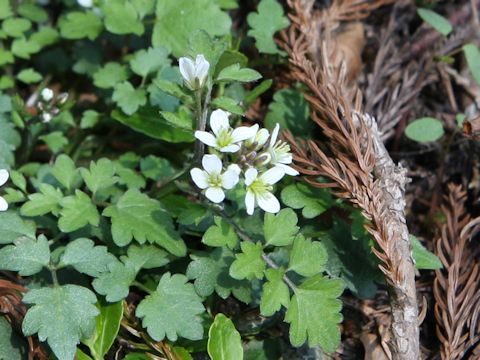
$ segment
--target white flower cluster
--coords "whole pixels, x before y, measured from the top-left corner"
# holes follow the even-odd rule
[[[299,175],[297,171],[290,166],[292,162],[292,155],[288,144],[278,139],[279,124],[277,124],[271,134],[264,128],[260,129],[258,124],[248,127],[238,127],[234,129],[230,126],[227,112],[217,108],[210,116],[210,127],[213,132],[195,131],[195,137],[202,142],[210,147],[212,154],[204,155],[202,161],[203,170],[199,168],[193,168],[190,173],[195,184],[201,189],[205,191],[205,196],[214,203],[221,203],[225,197],[224,190],[232,189],[240,180],[243,174],[243,181],[246,187],[245,203],[248,215],[252,215],[256,204],[266,212],[277,213],[280,209],[280,204],[277,198],[272,193],[273,187],[285,174],[293,176]]]

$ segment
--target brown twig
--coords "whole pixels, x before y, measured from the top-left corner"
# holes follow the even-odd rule
[[[362,100],[359,91],[350,102],[344,95],[344,75],[341,68],[334,73],[329,63],[327,46],[326,42],[321,42],[320,56],[315,59],[315,63],[308,59],[308,54],[312,54],[310,45],[312,41],[302,29],[309,29],[310,15],[302,6],[301,1],[290,0],[289,4],[292,10],[292,24],[288,31],[282,33],[280,44],[288,53],[293,77],[307,87],[305,98],[310,104],[312,111],[311,116],[328,140],[324,144],[313,141],[300,141],[287,134],[287,138],[291,143],[298,169],[307,176],[306,180],[314,186],[325,187],[325,184],[318,181],[319,176],[326,177],[333,181],[334,191],[337,196],[347,199],[362,210],[363,215],[371,222],[367,228],[379,247],[372,250],[381,261],[380,268],[385,275],[389,288],[392,317],[390,348],[394,359],[410,360],[419,358],[419,341],[418,308],[415,285],[414,270],[407,228],[404,215],[404,195],[405,185],[408,181],[403,168],[394,164],[384,146],[374,119],[363,113],[361,106]]]
[[[433,288],[435,301],[435,314],[437,335],[441,343],[440,355],[442,359],[449,360],[462,359],[469,350],[480,345],[480,325],[479,321],[480,301],[480,265],[472,252],[471,239],[480,229],[480,218],[473,219],[466,213],[465,206],[466,194],[460,186],[450,184],[449,189],[449,194],[446,198],[442,210],[446,218],[446,223],[441,225],[439,237],[436,241],[435,251],[444,265],[444,269],[437,270]]]

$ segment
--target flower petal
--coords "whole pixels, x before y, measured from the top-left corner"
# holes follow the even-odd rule
[[[269,136],[269,132],[267,129],[263,128],[257,132],[256,137],[257,148],[261,148],[267,141]]]
[[[230,169],[230,170],[225,171],[225,173],[221,176],[222,182],[222,187],[226,189],[230,189],[234,187],[239,181],[239,176],[235,170]]]
[[[201,85],[203,85],[203,83],[208,75],[208,73],[210,65],[208,61],[207,62],[204,56],[200,54],[201,55],[197,55],[195,62],[195,77],[199,79]]]
[[[254,124],[254,125],[250,127],[255,130],[254,134],[248,139],[250,142],[254,142],[256,139],[257,134],[258,132],[259,126],[258,124]]]
[[[202,159],[202,164],[207,173],[212,174],[219,174],[222,170],[222,162],[218,156],[216,155],[204,155]]]
[[[189,58],[185,57],[181,57],[180,59],[179,57],[179,69],[181,74],[184,79],[189,85],[194,81],[195,73],[195,65],[193,61]]]
[[[255,196],[253,192],[248,190],[247,191],[245,198],[245,202],[247,213],[248,214],[253,216],[255,204]]]
[[[231,164],[227,167],[227,171],[233,171],[238,175],[240,175],[241,171],[241,168],[236,164]]]
[[[202,131],[195,131],[195,135],[194,133],[195,138],[196,138],[205,144],[212,147],[216,147],[217,146],[216,137],[212,134],[208,132]]]
[[[270,142],[270,147],[273,147],[275,144],[277,140],[278,135],[280,127],[279,123],[276,123],[275,127],[272,132]]]
[[[248,187],[256,179],[258,175],[258,171],[254,168],[250,168],[246,170],[245,175],[245,183]]]
[[[209,200],[215,203],[219,203],[223,201],[225,197],[224,191],[219,187],[211,187],[206,190],[205,195]]]
[[[217,135],[218,135],[221,130],[225,128],[230,128],[229,120],[228,117],[228,113],[220,109],[216,109],[218,110],[213,111],[210,116],[210,127],[216,136]]]
[[[256,133],[256,129],[254,125],[250,127],[239,127],[234,129],[232,133],[232,138],[234,143],[238,142],[254,137]]]
[[[207,172],[202,170],[198,168],[194,168],[190,170],[190,174],[194,182],[200,189],[204,189],[208,187],[208,179],[209,177]]]
[[[8,204],[4,198],[2,197],[0,197],[0,211],[4,211],[8,210]]]
[[[295,176],[299,175],[299,172],[293,168],[291,166],[280,163],[278,163],[277,162],[276,167],[279,167],[283,169],[285,173],[286,174],[290,176]]]
[[[240,148],[241,147],[235,144],[233,144],[231,145],[225,146],[219,149],[221,152],[228,153],[232,153],[237,152]]]
[[[280,208],[280,204],[278,200],[273,194],[269,192],[265,192],[260,196],[257,197],[257,201],[260,208],[267,212],[271,213],[275,213],[279,212]]]
[[[264,173],[260,175],[260,179],[266,183],[272,185],[279,181],[285,174],[285,170],[282,168],[277,166],[268,170]]]
[[[0,169],[0,186],[4,185],[7,181],[9,177],[9,172],[5,169]]]

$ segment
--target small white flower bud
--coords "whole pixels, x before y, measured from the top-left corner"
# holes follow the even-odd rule
[[[44,88],[41,92],[41,97],[44,101],[48,102],[53,99],[54,93],[50,88]]]

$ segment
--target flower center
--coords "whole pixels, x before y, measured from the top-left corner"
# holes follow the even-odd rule
[[[208,186],[211,187],[221,187],[222,183],[222,179],[219,173],[210,173],[208,179]]]
[[[246,188],[251,191],[255,194],[256,197],[261,196],[267,192],[271,192],[273,188],[274,187],[266,183],[260,179],[256,179]]]
[[[291,156],[290,153],[290,148],[289,144],[280,140],[276,142],[276,143],[271,149],[270,153],[272,157],[272,164],[274,164],[278,162],[282,162],[282,160],[286,160],[287,159]]]
[[[216,142],[217,140],[217,145],[221,148],[231,145],[233,143],[232,130],[228,128],[222,128],[218,134],[217,137]]]

